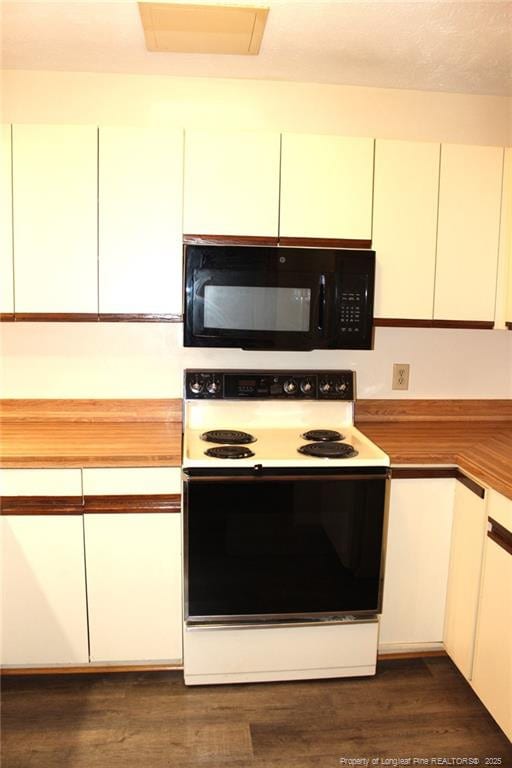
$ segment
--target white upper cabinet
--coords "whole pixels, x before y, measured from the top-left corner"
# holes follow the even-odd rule
[[[503,157],[503,148],[453,145],[442,145],[441,158],[439,208],[434,318],[442,320],[475,321],[494,321],[495,312],[496,282],[499,239]]]
[[[500,249],[501,275],[504,285],[504,289],[501,293],[503,306],[502,317],[497,318],[503,327],[503,322],[512,323],[512,148],[507,148],[505,151],[502,208],[502,213],[500,243]]]
[[[372,196],[374,139],[356,138],[321,135],[282,134],[280,225],[280,237],[370,239],[372,223]]]
[[[376,252],[375,316],[387,318],[432,319],[434,292],[440,148],[439,144],[385,140],[377,140],[375,155],[374,205],[373,218],[373,247]]]
[[[13,130],[13,183],[15,302],[16,312],[69,313],[96,313],[98,309],[97,294],[97,129],[93,126],[64,126],[14,125]]]
[[[183,157],[183,132],[179,131],[123,127],[106,127],[99,130],[99,313],[181,314]]]
[[[11,161],[11,125],[2,125],[0,139],[0,176],[1,180],[0,201],[0,313],[14,313],[13,265],[12,238],[12,184]]]
[[[244,132],[237,133],[186,131],[185,138],[184,221],[183,231],[188,234],[256,236],[278,237],[280,134]]]

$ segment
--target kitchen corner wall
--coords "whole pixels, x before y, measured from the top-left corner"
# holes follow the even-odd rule
[[[274,368],[348,368],[357,371],[358,397],[375,398],[405,397],[432,398],[512,398],[512,333],[505,331],[376,328],[373,351],[251,352],[215,349],[184,349],[181,343],[182,324],[63,324],[5,323],[1,331],[3,362],[1,397],[28,398],[155,398],[180,397],[182,393],[182,372],[185,367],[238,368],[249,367]],[[410,388],[406,393],[391,390],[392,362],[406,362],[411,364]]]
[[[238,350],[184,350],[181,344],[182,326],[175,324],[19,323],[2,323],[0,342],[3,356],[0,397],[37,398],[180,397],[183,367],[189,367],[354,368],[358,375],[358,397],[503,398],[512,396],[512,332],[433,329],[376,328],[374,350],[300,353],[251,353]],[[296,83],[55,72],[2,72],[2,122],[133,124],[277,130],[503,146],[512,144],[511,98]],[[406,392],[391,391],[392,362],[411,363],[410,389]]]

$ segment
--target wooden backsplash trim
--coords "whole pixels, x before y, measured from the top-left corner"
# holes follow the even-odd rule
[[[445,320],[423,319],[391,318],[374,318],[374,326],[379,327],[406,327],[429,328],[460,329],[487,330],[492,330],[494,327],[494,321],[463,321]]]
[[[17,322],[98,322],[98,313],[80,313],[76,312],[62,313],[22,312],[24,313],[16,312],[14,316],[14,321]]]
[[[68,496],[4,496],[0,498],[0,514],[13,516],[32,515],[40,516],[49,515],[82,515],[84,511],[82,497]]]
[[[159,323],[183,323],[183,314],[157,313],[55,313],[26,312],[24,313],[0,313],[0,321],[17,322],[83,322],[90,323],[105,322],[109,323],[114,322],[121,322],[144,323],[148,322]]]
[[[432,322],[432,327],[450,329],[450,328],[459,329],[491,330],[494,328],[494,321],[474,321],[466,320],[462,321],[450,320],[434,319]]]
[[[288,247],[332,248],[371,249],[372,242],[370,239],[329,238],[297,237],[280,237],[278,245]]]
[[[418,319],[396,318],[374,318],[374,326],[379,327],[407,327],[428,328],[432,328],[432,319]]]
[[[179,323],[183,322],[183,314],[135,313],[100,313],[98,316],[98,322],[143,322],[166,323]]]
[[[361,399],[356,402],[355,419],[357,423],[371,422],[438,421],[512,421],[512,399],[487,399],[483,400],[469,399]]]
[[[183,245],[223,245],[264,246],[278,246],[278,238],[270,236],[249,236],[227,235],[212,235],[190,234],[183,234]]]
[[[182,399],[5,399],[0,401],[0,419],[4,421],[25,421],[106,422],[112,423],[123,422],[182,422]]]
[[[83,510],[85,514],[108,514],[147,513],[180,513],[181,509],[181,494],[155,494],[153,495],[103,495],[85,496]]]

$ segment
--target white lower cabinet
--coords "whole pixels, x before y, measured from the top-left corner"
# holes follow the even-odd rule
[[[508,737],[512,741],[512,550],[512,501],[490,490],[487,512],[490,520],[497,522],[502,528],[501,533],[494,524],[497,541],[487,535],[485,541],[480,598],[473,668],[472,685],[476,693]]]
[[[1,576],[1,665],[28,666],[45,666],[67,664],[83,664],[88,662],[87,624],[82,517],[78,515],[45,515],[6,515],[0,519],[2,539]]]
[[[85,539],[90,647],[91,662],[152,662],[157,661],[180,662],[182,658],[182,590],[181,515],[169,513],[122,513],[118,514],[85,514]]]
[[[422,479],[393,479],[391,485],[388,532],[386,554],[383,607],[380,623],[379,652],[408,651],[423,648],[440,647],[442,642],[449,559],[455,479],[451,478]]]
[[[470,681],[472,674],[474,645],[480,584],[482,557],[486,526],[486,499],[479,496],[458,481],[456,485],[448,584],[444,633],[444,644],[447,652],[464,676]]]

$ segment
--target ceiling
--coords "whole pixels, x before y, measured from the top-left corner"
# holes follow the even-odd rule
[[[512,95],[512,2],[433,1],[388,2],[384,0],[369,2],[342,0],[304,0],[298,3],[279,0],[247,4],[269,6],[270,11],[260,53],[256,56],[169,53],[150,53],[146,49],[137,3],[130,0],[52,2],[15,0],[2,2],[2,67],[12,69],[50,70],[266,79],[496,95]],[[243,4],[245,0],[223,0],[224,4]]]

